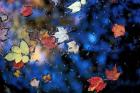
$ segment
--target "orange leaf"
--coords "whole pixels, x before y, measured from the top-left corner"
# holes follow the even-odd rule
[[[13,66],[15,69],[19,69],[23,67],[24,65],[24,63],[23,62],[15,63],[15,61]]]
[[[119,77],[121,73],[118,72],[117,69],[116,65],[115,65],[112,70],[108,70],[108,68],[105,72],[106,76],[108,80],[118,80]]]
[[[113,34],[114,32],[114,37],[116,38],[122,36],[124,36],[125,32],[125,27],[122,25],[115,24],[112,29]]]
[[[51,80],[51,75],[49,74],[45,75],[41,78],[47,83]]]

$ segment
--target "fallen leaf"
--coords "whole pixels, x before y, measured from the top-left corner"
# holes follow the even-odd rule
[[[30,5],[24,5],[22,8],[21,12],[22,16],[27,17],[31,15],[32,15],[32,6]]]
[[[19,62],[19,63],[14,62],[13,67],[16,69],[21,69],[24,65],[24,63],[23,62]]]
[[[43,38],[42,37],[41,42],[46,48],[51,49],[55,48],[56,46],[55,42],[55,38],[52,36],[47,37],[49,36]]]
[[[112,70],[110,70],[106,69],[105,73],[108,80],[118,80],[119,77],[121,73],[118,72],[117,69],[116,65],[115,65]]]
[[[69,40],[69,36],[67,34],[67,30],[65,28],[61,27],[57,27],[58,30],[59,31],[54,34],[54,37],[58,39],[58,43],[62,43],[67,40]]]
[[[116,38],[122,36],[126,35],[125,34],[125,27],[123,25],[115,24],[112,29],[113,34],[114,32],[114,37]]]
[[[14,73],[15,78],[16,77],[20,77],[21,73],[20,70],[16,70]]]
[[[68,47],[68,52],[78,53],[79,49],[79,47],[76,43],[75,41],[70,41],[72,42],[67,43]]]
[[[45,75],[41,78],[47,83],[51,80],[51,75],[49,74]]]
[[[106,87],[106,83],[104,82],[102,78],[98,77],[91,77],[91,78],[87,80],[90,84],[89,89],[88,87],[88,91],[94,91],[94,89],[97,93],[101,91]]]
[[[34,87],[38,88],[39,86],[40,81],[35,78],[31,80],[30,84],[33,88]]]

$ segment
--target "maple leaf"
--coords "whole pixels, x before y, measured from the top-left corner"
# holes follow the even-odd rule
[[[77,45],[75,41],[70,41],[72,42],[67,43],[68,47],[68,52],[71,52],[78,53],[79,49],[79,46]]]
[[[58,30],[59,31],[54,34],[54,37],[58,39],[58,43],[61,43],[69,39],[69,36],[67,34],[67,30],[62,27],[57,27]]]
[[[44,46],[49,49],[52,49],[56,47],[55,40],[56,39],[52,36],[47,36],[49,37],[42,38],[41,41]]]
[[[87,80],[90,84],[89,89],[88,87],[88,91],[94,91],[94,89],[97,93],[102,90],[106,87],[106,83],[104,82],[102,78],[98,77],[91,77],[91,78]]]
[[[33,88],[34,87],[38,88],[40,81],[35,78],[31,80],[30,84]]]
[[[118,72],[117,69],[116,65],[115,65],[112,70],[108,70],[108,68],[105,72],[106,76],[108,80],[118,80],[119,77],[121,73]]]
[[[125,27],[123,25],[115,24],[112,29],[113,34],[114,32],[114,37],[116,38],[122,36],[124,36],[125,32]]]
[[[51,75],[49,74],[45,75],[41,78],[47,83],[51,80]]]

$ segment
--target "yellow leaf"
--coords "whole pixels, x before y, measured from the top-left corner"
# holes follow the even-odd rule
[[[19,77],[21,74],[22,73],[18,70],[17,69],[14,73],[14,76]]]
[[[22,55],[20,54],[14,54],[16,64],[17,63],[19,63],[22,59]]]
[[[14,55],[16,54],[14,53],[8,53],[5,57],[6,60],[9,61],[14,61],[15,59]]]
[[[26,55],[30,54],[29,53],[29,48],[26,42],[25,41],[21,41],[20,45],[21,53],[22,53]]]
[[[13,46],[11,50],[13,51],[11,52],[20,53],[21,53],[21,49],[17,46]]]
[[[29,57],[27,56],[23,56],[22,58],[22,62],[25,63],[27,63],[29,61]]]

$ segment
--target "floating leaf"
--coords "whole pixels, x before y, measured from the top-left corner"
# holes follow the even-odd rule
[[[67,34],[67,30],[62,27],[57,27],[58,30],[59,31],[54,34],[54,37],[58,39],[58,43],[62,43],[70,38],[69,37]]]
[[[39,84],[40,81],[35,78],[31,80],[30,84],[33,88],[34,87],[38,88]]]
[[[86,4],[86,0],[81,0],[81,4],[84,5]]]
[[[15,78],[16,77],[19,77],[21,74],[20,70],[16,70],[14,73]]]
[[[81,10],[81,6],[86,4],[86,0],[79,0],[81,1],[77,1],[70,5],[68,8],[72,10],[72,13],[75,13],[80,11]]]
[[[117,69],[116,65],[115,65],[112,70],[108,70],[108,68],[105,72],[106,76],[108,80],[118,80],[119,77],[121,73],[118,72]]]
[[[39,45],[38,44],[35,48],[34,54],[33,52],[31,55],[31,60],[29,61],[37,61],[41,62],[45,61],[46,57],[46,53],[45,52],[41,50],[41,46]]]
[[[13,46],[11,50],[13,51],[11,52],[17,53],[21,53],[21,49],[17,46]]]
[[[14,57],[15,53],[8,53],[5,57],[6,60],[9,61],[14,61],[15,59],[15,55]]]
[[[41,41],[44,46],[49,49],[52,49],[56,47],[55,40],[55,38],[51,36],[43,38],[42,37]]]
[[[22,62],[25,63],[27,63],[29,61],[29,57],[27,56],[23,56],[22,58]]]
[[[104,82],[102,78],[98,77],[91,77],[91,78],[87,80],[90,84],[89,89],[88,87],[88,91],[94,91],[94,89],[97,93],[102,90],[106,87],[106,83]]]
[[[24,63],[23,62],[15,63],[14,61],[13,67],[16,69],[21,69],[24,65]]]
[[[112,29],[113,34],[114,32],[114,37],[116,38],[122,36],[126,35],[125,34],[125,27],[122,25],[115,24]]]
[[[28,5],[24,5],[26,6],[23,6],[21,12],[22,16],[27,17],[31,15],[32,13],[32,6]]]
[[[41,78],[47,83],[51,80],[51,75],[49,74],[45,75]]]
[[[72,42],[67,43],[68,47],[68,52],[71,52],[78,53],[79,49],[79,46],[75,44],[77,43],[74,41],[70,41]]]
[[[5,58],[6,59],[9,61],[14,61],[14,59],[16,63],[18,63],[22,61],[22,62],[27,63],[29,61],[29,57],[27,56],[29,53],[29,48],[26,42],[25,41],[21,41],[20,46],[20,47],[17,46],[13,46],[11,50],[12,50],[12,52],[7,54]]]
[[[20,54],[15,53],[14,56],[16,64],[17,63],[19,63],[22,59],[22,55]]]
[[[21,41],[20,46],[21,51],[24,55],[28,55],[29,53],[29,48],[26,42],[25,41]]]
[[[72,10],[72,13],[76,13],[76,12],[80,11],[81,7],[81,2],[77,1],[73,3],[73,4],[68,7],[68,8]]]

